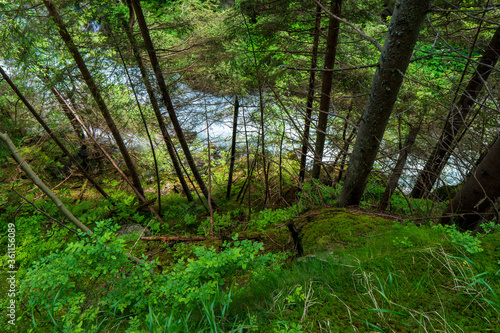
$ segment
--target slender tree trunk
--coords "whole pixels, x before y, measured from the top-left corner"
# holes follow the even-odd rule
[[[447,208],[443,213],[443,216],[440,221],[441,224],[449,224],[453,222],[460,228],[464,230],[473,230],[481,220],[481,216],[489,209],[496,198],[500,197],[500,136],[498,138],[471,176],[456,195]],[[451,214],[458,214],[458,217],[452,218]]]
[[[127,77],[135,99],[141,118],[150,146],[154,163],[157,187],[158,212],[158,215],[161,216],[162,214],[161,191],[161,180],[160,180],[158,163],[154,146],[147,123],[146,119],[142,110],[141,103],[140,103],[136,92],[135,87],[130,76],[124,59],[120,49],[119,45],[115,45],[121,60]]]
[[[234,167],[236,154],[236,146],[237,126],[238,122],[239,102],[237,95],[235,98],[233,121],[232,143],[231,146],[230,165],[229,172],[227,188],[226,199],[229,200],[231,196],[231,187],[232,187]]]
[[[364,113],[350,160],[339,202],[340,207],[359,204],[366,185],[367,178],[373,166],[378,150],[395,103],[407,68],[423,22],[431,0],[404,0],[398,2],[395,8],[387,34],[384,46],[373,81],[369,100]]]
[[[7,134],[0,133],[0,139],[3,140],[11,152],[13,157],[22,169],[33,182],[43,192],[52,200],[62,214],[74,225],[79,229],[85,233],[92,234],[91,230],[77,219],[64,205],[60,200],[40,178],[36,174],[30,167],[26,162],[24,158],[20,155],[17,149],[10,139]]]
[[[74,43],[60,15],[59,14],[55,5],[52,1],[44,0],[45,5],[51,18],[56,25],[58,31],[66,46],[72,55],[79,70],[104,118],[111,132],[120,151],[132,179],[133,184],[142,195],[144,193],[136,168],[126,147],[118,129],[109,111],[105,102],[100,93],[98,88],[83,59],[78,49]]]
[[[341,161],[337,178],[336,183],[340,183],[343,175],[345,163],[347,158],[349,148],[352,139],[356,132],[356,128],[353,128],[349,136],[350,137],[346,137],[348,125],[350,123],[348,122],[353,105],[353,100],[350,105],[344,126],[342,134],[342,139],[344,143],[343,147],[337,156],[333,164],[335,166],[337,165],[337,161],[341,156]]]
[[[124,20],[123,24],[123,28],[126,34],[132,49],[136,61],[140,70],[143,81],[153,109],[169,155],[176,174],[182,187],[188,201],[193,201],[193,197],[185,179],[180,164],[180,162],[175,151],[175,147],[172,141],[162,114],[159,107],[158,101],[154,92],[148,73],[140,55],[139,48],[131,27],[128,26]]]
[[[55,204],[58,209],[71,223],[81,230],[89,235],[93,235],[93,232],[69,211],[61,201],[50,189],[38,176],[30,167],[26,162],[24,158],[20,155],[15,146],[10,139],[7,134],[0,133],[0,140],[3,140],[6,144],[11,152],[14,158],[19,165],[27,175],[40,190],[45,193],[50,200]],[[142,264],[142,262],[136,257],[129,254],[125,253],[125,255],[138,264]]]
[[[315,90],[315,81],[316,71],[312,70],[310,74],[306,107],[306,114],[304,122],[304,127],[302,145],[300,165],[299,178],[299,182],[303,182],[305,178],[305,171],[307,158],[307,154],[310,143],[309,144],[310,132],[310,126],[312,114],[312,109],[314,100]],[[311,61],[311,69],[315,69],[317,66],[317,60],[319,41],[319,32],[321,21],[321,7],[317,4],[316,9],[315,24],[313,42]]]
[[[412,198],[420,198],[428,194],[432,189],[451,153],[464,126],[468,114],[473,107],[480,93],[500,56],[500,27],[498,27],[489,45],[481,58],[473,76],[467,86],[459,101],[453,107],[445,125],[442,134],[431,155],[427,161],[424,168],[420,173],[411,194]]]
[[[63,152],[70,160],[76,166],[86,179],[88,179],[98,192],[102,194],[105,198],[109,198],[108,194],[101,187],[94,179],[66,148],[63,144],[52,131],[46,123],[35,110],[32,106],[11,80],[0,66],[0,73],[4,80],[5,80],[34,117]]]
[[[401,176],[410,150],[416,139],[418,133],[421,127],[415,127],[411,128],[403,147],[398,158],[398,160],[394,168],[388,184],[380,202],[379,210],[385,211],[390,201],[392,195],[396,189],[399,180]]]
[[[333,72],[331,71],[323,71],[319,116],[318,119],[318,125],[316,131],[316,141],[312,174],[313,179],[319,179],[321,169],[327,125],[329,108],[331,100],[331,95]],[[330,17],[327,40],[327,50],[325,60],[324,69],[333,69],[335,61],[340,26],[340,22],[336,18]],[[339,16],[341,12],[341,8],[342,0],[331,0],[331,10],[332,14]]]
[[[152,41],[150,37],[148,28],[140,5],[139,0],[131,0],[131,1],[141,32],[151,63],[158,85],[162,95],[173,126],[180,144],[192,173],[197,183],[207,200],[209,200],[209,192],[197,168],[184,135],[177,118],[160,66]],[[214,201],[212,204],[215,210],[217,207]]]

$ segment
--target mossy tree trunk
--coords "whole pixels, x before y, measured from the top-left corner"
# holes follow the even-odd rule
[[[402,0],[397,2],[389,27],[384,45],[373,81],[369,99],[360,126],[346,173],[346,177],[339,201],[339,206],[344,207],[352,205],[358,205],[365,189],[368,176],[373,166],[377,153],[401,86],[412,55],[413,50],[418,38],[419,32],[430,4],[431,0]]]

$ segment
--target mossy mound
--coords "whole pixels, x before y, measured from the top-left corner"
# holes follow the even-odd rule
[[[389,229],[394,223],[394,221],[386,219],[370,214],[358,211],[353,211],[342,209],[322,209],[310,212],[308,216],[301,222],[302,226],[300,236],[305,255],[315,252],[331,251],[335,248],[346,248],[350,246],[359,246],[365,244],[368,238]]]

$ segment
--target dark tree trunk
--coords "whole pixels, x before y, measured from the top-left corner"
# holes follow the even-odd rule
[[[209,192],[196,166],[196,164],[190,152],[189,147],[177,118],[160,66],[154,47],[153,43],[150,37],[148,28],[140,5],[139,0],[131,0],[131,1],[141,32],[151,63],[159,88],[164,100],[171,121],[180,144],[192,173],[197,183],[207,200],[209,200]],[[212,205],[215,209],[217,207],[213,201]]]
[[[105,198],[109,198],[108,195],[94,179],[85,169],[66,148],[36,111],[24,96],[19,90],[16,85],[12,82],[8,76],[0,66],[0,73],[4,80],[5,80],[34,117],[54,141],[63,152],[70,160],[76,166],[86,179],[88,179],[98,192],[102,194]]]
[[[333,72],[331,71],[323,71],[322,84],[318,122],[318,125],[316,131],[316,140],[314,156],[314,161],[312,175],[313,179],[318,179],[320,175],[326,132],[328,117],[329,107],[331,100],[331,95]],[[340,22],[336,18],[330,17],[327,40],[327,49],[325,57],[324,69],[333,69],[335,61],[340,26]],[[342,0],[331,0],[331,13],[340,17]]]
[[[373,81],[369,100],[364,113],[350,160],[339,202],[340,207],[359,204],[366,185],[367,178],[373,166],[378,150],[395,103],[407,68],[423,22],[431,0],[408,0],[399,2],[393,14],[377,69]]]
[[[88,87],[92,96],[100,110],[114,138],[119,149],[130,174],[133,183],[137,190],[142,194],[144,194],[135,166],[120,134],[103,98],[102,97],[97,86],[84,61],[78,49],[74,43],[63,21],[58,12],[56,7],[52,1],[43,0],[50,16],[56,25],[60,35],[74,59],[76,64],[81,72],[82,76]]]
[[[226,199],[229,200],[231,196],[231,187],[232,187],[234,167],[236,154],[236,142],[237,128],[238,120],[239,104],[238,97],[235,97],[234,112],[233,119],[233,123],[232,142],[231,146],[230,165],[228,179],[227,191],[226,195]]]
[[[452,110],[444,127],[442,134],[431,155],[427,161],[424,168],[420,173],[411,194],[412,198],[421,198],[429,193],[432,189],[451,153],[464,126],[468,114],[474,105],[480,93],[499,58],[500,54],[500,27],[498,27],[489,45],[481,58],[473,76],[467,86],[459,101],[454,105]]]
[[[456,195],[444,212],[440,222],[442,224],[449,224],[453,222],[460,228],[464,230],[473,230],[482,219],[482,215],[489,209],[496,198],[500,197],[500,137],[499,137],[479,164],[471,176]],[[456,218],[452,218],[451,214],[458,214]]]
[[[159,105],[150,80],[148,73],[140,55],[139,48],[131,27],[128,27],[125,21],[123,23],[123,28],[131,45],[134,56],[140,70],[143,81],[145,86],[161,132],[174,169],[188,201],[193,201],[193,197],[190,191],[186,181],[183,175],[179,160],[175,151],[175,147],[168,132],[166,124],[160,110]]]
[[[299,182],[303,182],[305,177],[305,170],[306,166],[307,154],[310,143],[309,144],[310,132],[310,127],[312,112],[315,90],[315,79],[316,71],[312,70],[310,74],[308,92],[306,106],[306,114],[304,124],[304,128],[302,145],[300,165],[299,178]],[[321,20],[321,7],[317,4],[316,10],[315,25],[314,32],[312,53],[311,60],[311,69],[315,69],[317,65],[317,59],[319,40],[319,32]]]
[[[399,180],[401,176],[410,150],[416,139],[418,133],[421,127],[414,127],[416,128],[411,128],[403,147],[398,158],[398,160],[394,168],[388,184],[380,202],[379,209],[385,211],[390,201],[391,197],[395,190],[397,186]]]

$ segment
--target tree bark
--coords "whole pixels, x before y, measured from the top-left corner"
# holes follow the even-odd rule
[[[421,198],[429,193],[432,189],[451,153],[460,136],[460,132],[464,127],[467,116],[474,105],[480,93],[499,58],[500,54],[500,27],[498,27],[493,37],[479,62],[479,64],[460,99],[453,107],[445,125],[440,138],[433,150],[432,154],[428,159],[423,170],[420,172],[411,194],[412,198]]]
[[[333,72],[331,71],[324,71],[322,78],[322,84],[318,122],[316,133],[316,139],[312,177],[315,179],[319,179],[324,149],[329,108],[331,100],[331,95]],[[327,40],[327,49],[325,57],[324,69],[333,69],[335,61],[340,26],[340,22],[336,18],[330,17]],[[334,15],[339,16],[341,12],[341,8],[342,0],[331,0],[331,11]]]
[[[72,55],[82,75],[84,80],[88,87],[92,96],[100,110],[112,134],[119,149],[130,174],[133,183],[140,193],[144,195],[144,192],[135,166],[120,134],[103,98],[102,97],[97,86],[84,61],[78,49],[74,43],[55,5],[52,1],[44,0],[44,3],[48,11],[50,16],[57,27],[57,29],[66,46]]]
[[[301,155],[299,177],[299,182],[303,182],[305,177],[305,171],[307,158],[307,154],[309,146],[311,115],[312,117],[312,108],[314,100],[315,88],[315,81],[316,71],[311,71],[309,81],[308,93],[307,97],[306,108],[306,114],[304,122],[304,129],[303,134]],[[321,9],[319,5],[317,5],[316,8],[315,25],[314,32],[312,53],[311,60],[311,68],[315,69],[317,65],[317,59],[319,40],[319,32],[321,20]]]
[[[466,230],[473,230],[481,220],[483,215],[491,206],[493,201],[500,196],[500,136],[496,141],[473,173],[460,190],[443,213],[443,216],[440,221],[441,224],[449,224],[453,222],[461,229]],[[459,214],[454,219],[451,214]]]
[[[79,170],[87,180],[88,179],[91,183],[101,195],[106,198],[110,198],[104,190],[85,169],[74,157],[52,131],[46,123],[40,116],[33,107],[19,90],[16,85],[12,82],[8,76],[0,66],[0,73],[3,78],[9,85],[23,103],[34,117],[37,121],[54,141],[63,152]]]
[[[227,190],[226,195],[226,199],[229,200],[231,196],[231,187],[232,187],[234,167],[236,154],[236,144],[237,126],[238,122],[239,102],[237,95],[235,98],[234,110],[233,121],[232,142],[231,146],[230,165],[228,179]]]
[[[415,44],[418,38],[419,32],[431,0],[403,0],[397,2],[388,30],[384,46],[373,81],[370,96],[361,123],[346,174],[346,177],[339,201],[339,207],[345,207],[351,205],[358,205],[363,194],[368,176],[373,166],[378,150],[395,103],[403,80],[403,76],[409,64]]]
[[[140,5],[139,0],[131,0],[131,1],[141,32],[151,63],[159,88],[164,100],[171,121],[180,144],[192,173],[197,183],[207,200],[209,200],[209,192],[197,168],[182,130],[179,123],[166,85],[154,47],[153,43],[150,37],[148,28]],[[215,210],[216,208],[215,202],[211,203]]]
[[[147,71],[139,51],[139,48],[131,27],[127,26],[126,22],[122,21],[123,27],[132,49],[136,61],[140,70],[143,81],[145,86],[161,132],[176,174],[182,187],[188,201],[193,201],[193,197],[185,179],[180,164],[180,162],[175,151],[175,147],[172,141],[162,114],[159,107],[158,101],[155,94]]]
[[[396,189],[399,180],[402,174],[403,170],[405,164],[410,150],[416,139],[418,133],[421,127],[415,127],[411,128],[400,153],[398,160],[394,168],[388,184],[380,202],[379,210],[385,211],[390,201],[392,195]]]

